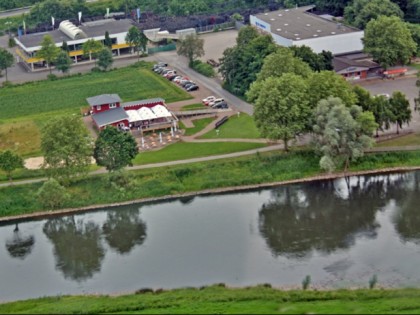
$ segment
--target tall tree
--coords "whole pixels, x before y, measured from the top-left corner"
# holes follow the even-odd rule
[[[391,108],[391,105],[388,99],[382,95],[373,97],[370,101],[370,105],[368,110],[373,113],[376,124],[377,122],[376,137],[380,136],[379,135],[379,130],[383,131],[389,129],[392,122],[395,121],[394,114]]]
[[[398,18],[402,19],[404,14],[397,4],[394,3],[389,0],[354,0],[352,4],[345,8],[345,12],[344,16],[346,21],[360,29],[364,29],[371,20],[376,19],[380,16],[394,16]]]
[[[279,77],[270,77],[258,84],[251,85],[250,92],[255,95],[254,119],[259,130],[262,136],[275,140],[283,140],[285,149],[287,152],[289,148],[288,142],[306,130],[311,111],[309,105],[309,94],[305,79],[300,76],[291,73],[287,73]]]
[[[69,52],[70,50],[68,46],[68,45],[67,41],[63,41],[61,48],[63,51]]]
[[[72,177],[87,173],[91,164],[92,150],[92,140],[87,130],[79,116],[64,116],[58,117],[47,122],[41,131],[41,148],[43,152],[45,161],[44,166],[50,176],[61,180],[66,184]]]
[[[186,36],[182,40],[181,38],[178,42],[177,49],[177,54],[188,58],[190,66],[193,64],[193,61],[200,57],[204,55],[204,40],[200,38],[195,34],[191,34]]]
[[[258,80],[263,80],[273,76],[274,77],[279,77],[286,73],[292,73],[303,77],[308,78],[312,73],[310,66],[305,62],[300,59],[293,56],[293,52],[289,49],[284,47],[279,47],[276,52],[269,55],[264,59],[262,68],[258,75]]]
[[[294,56],[300,59],[309,65],[312,70],[315,71],[328,70],[332,70],[332,56],[331,52],[323,51],[318,54],[314,52],[311,48],[305,45],[300,46],[291,46],[290,48],[292,51]]]
[[[52,69],[51,65],[56,59],[60,51],[60,48],[58,48],[50,35],[45,35],[41,43],[41,47],[37,54],[36,54],[38,58],[44,59],[48,66],[50,71],[50,75],[52,73]]]
[[[5,70],[6,80],[6,81],[8,80],[7,73],[8,75],[7,69],[12,66],[14,62],[14,58],[12,54],[5,49],[4,49],[0,47],[0,75],[2,70]]]
[[[95,143],[94,154],[94,158],[99,166],[104,166],[110,172],[116,171],[121,169],[128,165],[132,165],[132,159],[137,155],[138,151],[137,144],[133,136],[129,133],[122,132],[114,127],[110,126],[101,131]]]
[[[125,40],[133,49],[133,50],[137,52],[138,58],[140,58],[140,52],[141,50],[145,51],[146,49],[147,44],[148,40],[144,33],[140,31],[137,27],[133,26],[128,30]]]
[[[364,51],[372,55],[375,60],[379,62],[384,69],[397,64],[404,64],[408,63],[411,57],[415,54],[417,49],[416,44],[413,40],[410,31],[404,22],[403,22],[397,17],[392,17],[380,16],[378,19],[370,21],[367,25],[363,39],[364,47]]]
[[[399,134],[399,129],[402,128],[403,124],[409,124],[412,117],[411,113],[410,104],[406,97],[403,93],[399,91],[394,91],[389,101],[391,110],[393,114],[393,121],[397,127],[397,134]]]
[[[84,43],[82,47],[84,57],[85,56],[89,56],[89,60],[92,60],[92,56],[94,58],[96,58],[98,53],[103,47],[102,43],[93,39],[90,39]]]
[[[69,71],[71,64],[72,66],[72,61],[68,54],[69,53],[64,50],[62,50],[58,55],[55,61],[55,65],[57,69],[61,71],[62,73],[66,73]]]
[[[313,127],[315,148],[321,153],[320,167],[330,172],[344,164],[344,171],[348,169],[351,161],[363,156],[365,150],[373,145],[372,133],[377,126],[372,113],[362,111],[361,107],[354,105],[348,108],[339,98],[329,97],[328,99],[320,101],[316,109],[315,114],[316,121]]]
[[[108,31],[106,31],[105,34],[104,42],[104,46],[108,47],[108,48],[112,49],[112,39],[111,39]]]
[[[3,152],[0,152],[0,169],[5,172],[10,181],[12,181],[12,177],[11,175],[14,170],[19,168],[23,168],[24,166],[23,160],[20,156],[9,150],[7,150]]]
[[[98,53],[98,59],[97,63],[99,67],[106,71],[112,64],[113,62],[113,58],[112,51],[107,47],[103,47]]]
[[[356,96],[352,89],[351,84],[346,81],[341,75],[339,75],[332,71],[322,71],[320,72],[316,72],[308,79],[309,85],[309,92],[311,95],[311,107],[315,108],[320,100],[328,98],[329,96],[338,97],[342,100],[345,105],[350,106],[356,103]]]

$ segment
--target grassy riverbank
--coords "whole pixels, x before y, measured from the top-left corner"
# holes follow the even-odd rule
[[[232,187],[301,179],[324,174],[319,169],[319,158],[314,155],[312,151],[304,151],[285,154],[280,152],[253,155],[244,157],[160,168],[131,171],[128,176],[129,180],[123,186],[111,185],[106,175],[91,176],[72,183],[67,189],[69,197],[62,208],[75,208],[101,204],[108,204],[153,197],[157,197],[194,192],[210,189],[222,189],[226,187]],[[36,196],[37,190],[41,187],[41,183],[5,187],[0,189],[0,217],[34,213],[44,210]],[[371,170],[401,166],[420,166],[420,151],[414,152],[398,152],[375,154],[369,154],[353,165],[350,171]]]
[[[5,313],[78,314],[122,313],[167,314],[224,314],[228,313],[249,314],[338,314],[383,314],[420,313],[420,290],[413,289],[397,290],[348,290],[326,291],[303,291],[299,290],[289,291],[281,291],[261,286],[239,289],[231,289],[216,285],[199,289],[181,289],[111,297],[107,296],[59,296],[4,304],[0,304],[0,313]]]

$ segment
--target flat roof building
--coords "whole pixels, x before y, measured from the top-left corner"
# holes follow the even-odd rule
[[[269,33],[277,44],[283,46],[309,46],[314,52],[319,53],[323,50],[330,51],[334,54],[338,54],[355,51],[361,51],[363,47],[362,39],[364,35],[364,32],[355,28],[346,26],[341,23],[335,22],[329,19],[318,16],[309,12],[315,6],[308,6],[279,10],[250,16],[250,23],[262,32]]]
[[[69,56],[73,58],[76,64],[79,57],[83,56],[82,44],[91,39],[102,42],[105,38],[105,33],[107,30],[113,43],[112,49],[116,54],[120,55],[120,50],[129,47],[125,41],[125,37],[129,29],[132,25],[132,21],[128,19],[114,20],[116,19],[105,19],[96,21],[82,23],[81,25],[75,25],[67,20],[61,22],[58,28],[52,31],[23,35],[15,38],[18,48],[16,52],[23,61],[30,66],[33,71],[34,65],[43,61],[36,57],[36,53],[41,47],[41,43],[45,35],[50,35],[55,43],[57,47],[61,47],[66,41],[69,48]]]

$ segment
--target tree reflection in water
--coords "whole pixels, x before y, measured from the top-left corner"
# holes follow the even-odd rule
[[[370,238],[376,237],[376,231],[379,226],[375,219],[376,212],[386,205],[391,186],[404,182],[402,177],[399,181],[388,181],[383,176],[357,177],[348,185],[342,183],[346,181],[323,181],[300,185],[283,186],[273,191],[272,200],[263,206],[259,212],[259,228],[274,256],[282,255],[293,258],[305,257],[315,250],[325,253],[329,253],[339,249],[349,248],[354,243],[356,236],[363,235]]]
[[[107,242],[111,248],[115,249],[119,254],[127,254],[137,245],[141,245],[144,241],[146,237],[146,225],[139,217],[140,213],[139,206],[126,206],[124,207],[119,207],[118,210],[108,210],[107,215],[107,220],[103,226],[103,233]]]
[[[30,254],[35,243],[35,239],[33,235],[23,235],[19,228],[17,222],[13,231],[13,236],[11,239],[7,239],[5,244],[8,251],[11,257],[20,259],[24,259]]]
[[[420,244],[420,171],[406,175],[410,177],[406,181],[406,185],[400,190],[395,189],[393,192],[399,210],[395,215],[393,219],[394,220],[395,228],[403,241],[417,243],[415,244]]]
[[[97,224],[90,221],[86,223],[82,220],[76,221],[73,215],[65,217],[54,218],[47,221],[43,227],[43,231],[53,244],[54,248],[54,253],[56,260],[56,268],[62,271],[66,279],[69,278],[78,281],[83,281],[92,277],[94,273],[100,271],[105,252],[101,243],[101,231]]]

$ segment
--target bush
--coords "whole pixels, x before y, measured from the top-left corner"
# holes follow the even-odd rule
[[[54,74],[50,74],[47,76],[48,80],[53,81],[57,80],[57,76]]]
[[[208,77],[214,77],[216,73],[211,65],[204,63],[203,62],[199,60],[195,60],[190,66],[196,71]]]
[[[15,42],[14,38],[9,38],[8,43],[8,47],[11,48],[15,47],[16,46],[16,42]]]
[[[67,199],[68,195],[64,187],[59,184],[55,179],[50,179],[44,183],[42,187],[38,190],[37,194],[39,201],[45,208],[52,209],[57,208],[62,206]]]

